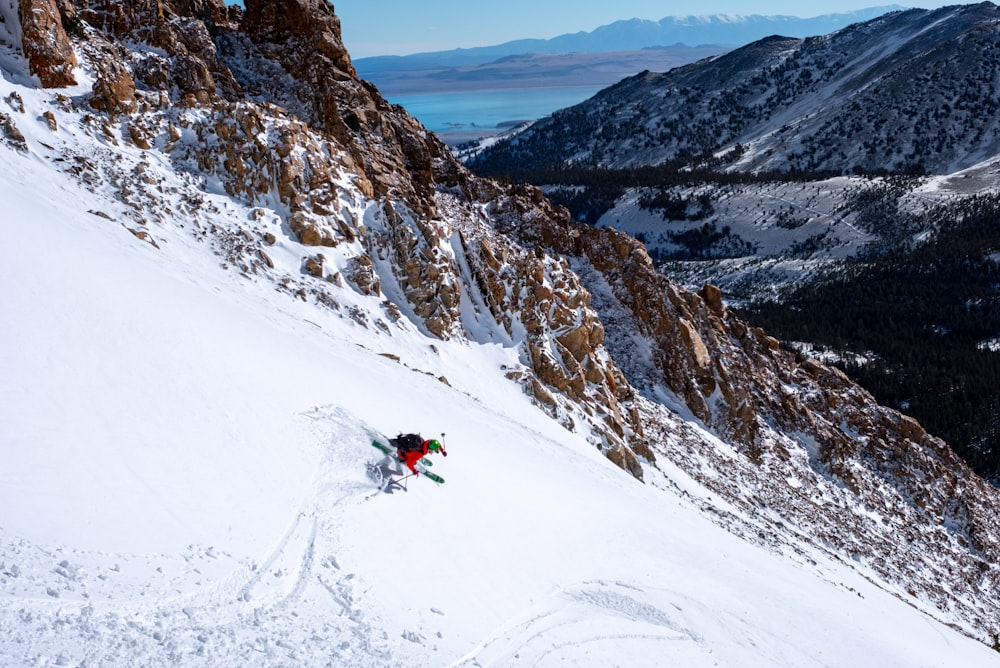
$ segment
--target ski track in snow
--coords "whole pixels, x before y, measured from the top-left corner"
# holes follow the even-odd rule
[[[329,665],[380,666],[399,665],[391,659],[386,636],[369,623],[356,603],[354,575],[341,569],[336,556],[337,517],[372,493],[372,486],[359,478],[345,480],[340,472],[350,463],[341,449],[330,447],[317,473],[314,491],[273,550],[260,564],[236,563],[233,558],[210,547],[191,547],[181,559],[163,554],[150,557],[77,552],[66,549],[48,551],[22,540],[11,541],[2,535],[0,573],[3,590],[0,606],[0,665],[87,665],[154,666],[175,664],[217,666],[275,665]],[[371,432],[342,412],[318,409],[307,416],[314,426],[328,433],[328,443],[359,442]],[[17,647],[32,648],[32,654],[18,654]]]
[[[586,582],[575,588],[560,591],[500,628],[468,654],[454,662],[448,667],[523,665],[528,666],[587,665],[589,655],[618,657],[616,666],[640,665],[664,651],[660,644],[669,642],[671,657],[684,657],[684,666],[715,665],[714,659],[709,663],[701,662],[708,652],[700,646],[703,639],[673,619],[669,612],[639,598],[647,593],[624,583]],[[672,605],[676,612],[682,609]]]
[[[558,591],[503,625],[467,654],[450,664],[448,668],[499,668],[505,666],[530,666],[534,667],[599,665],[619,667],[673,665],[689,668],[704,668],[735,665],[729,657],[740,656],[752,647],[754,654],[753,664],[794,668],[830,666],[793,640],[761,633],[743,616],[714,608],[679,591],[651,589],[618,581],[591,581]],[[692,621],[727,630],[707,638],[689,626]]]

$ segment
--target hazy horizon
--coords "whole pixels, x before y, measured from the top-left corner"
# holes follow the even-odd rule
[[[739,15],[783,15],[807,18],[825,14],[849,12],[874,7],[897,5],[913,8],[935,9],[946,6],[979,3],[938,1],[876,2],[861,0],[833,0],[824,4],[822,9],[803,9],[802,2],[785,0],[759,0],[749,3],[736,0],[709,0],[698,5],[696,12],[691,12],[691,4],[653,0],[622,0],[614,4],[585,5],[567,2],[540,3],[528,0],[508,0],[501,12],[493,5],[473,4],[457,0],[433,0],[416,4],[409,0],[344,0],[332,3],[342,23],[343,41],[354,59],[382,55],[397,55],[494,45],[520,39],[545,39],[568,33],[587,32],[616,21],[635,18],[658,21],[669,16],[728,14]]]

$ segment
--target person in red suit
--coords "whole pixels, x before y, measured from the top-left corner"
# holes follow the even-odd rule
[[[434,439],[425,440],[418,434],[402,434],[389,441],[396,448],[399,460],[405,463],[414,475],[419,475],[419,471],[415,468],[415,464],[426,455],[433,452],[439,452],[444,456],[448,455],[441,443]]]

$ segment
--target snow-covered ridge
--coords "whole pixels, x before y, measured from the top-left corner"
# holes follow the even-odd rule
[[[659,74],[645,73],[625,80],[587,101],[541,121],[517,137],[486,152],[486,164],[515,164],[524,167],[557,164],[612,167],[655,166],[684,155],[714,154],[723,160],[722,168],[756,171],[855,173],[882,170],[945,174],[968,168],[1000,153],[995,113],[997,60],[994,51],[998,9],[992,2],[938,9],[897,12],[842,28],[826,36],[801,39],[770,37],[712,59]]]
[[[762,333],[742,330],[710,292],[704,298],[661,284],[645,270],[648,259],[625,235],[575,229],[530,188],[508,189],[467,175],[408,119],[346,80],[350,113],[311,108],[296,96],[306,72],[261,56],[243,33],[223,31],[201,50],[217,88],[156,91],[140,75],[177,67],[176,54],[93,32],[81,55],[78,87],[53,91],[30,85],[26,63],[12,50],[4,55],[0,94],[21,140],[0,139],[0,197],[6,204],[0,260],[0,305],[8,325],[0,331],[0,658],[11,665],[611,665],[924,665],[996,663],[988,637],[995,625],[995,506],[976,478],[942,490],[968,474],[917,427],[884,410],[819,365],[790,366]],[[444,486],[413,479],[405,493],[381,494],[364,475],[371,439],[403,430],[445,435],[450,457],[433,460]],[[136,75],[135,112],[112,115],[90,107],[102,39],[133,51],[121,62]],[[924,488],[885,475],[892,467],[933,478]],[[885,470],[846,450],[848,432]],[[823,405],[853,405],[835,425]],[[759,440],[734,433],[739,426],[758,429]],[[923,490],[923,511],[905,497]],[[238,99],[231,82],[257,93]],[[657,327],[639,320],[639,301]]]

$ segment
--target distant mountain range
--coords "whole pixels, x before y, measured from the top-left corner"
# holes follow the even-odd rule
[[[537,88],[589,87],[593,93],[642,71],[666,71],[726,52],[728,48],[717,46],[676,46],[653,47],[630,51],[554,53],[528,53],[504,56],[490,62],[472,66],[430,65],[422,69],[389,69],[360,75],[376,84],[385,95],[395,95]]]
[[[1000,78],[1000,12],[991,2],[938,9],[896,12],[816,38],[769,37],[721,56],[660,74],[648,72],[627,79],[577,106],[540,121],[509,144],[498,145],[482,157],[482,164],[504,162],[520,166],[551,167],[573,165],[620,167],[655,165],[686,156],[719,153],[722,165],[746,171],[869,173],[877,171],[951,173],[1000,155],[1000,112],[996,83]]]
[[[666,17],[658,21],[635,19],[618,21],[591,31],[566,34],[549,39],[522,39],[498,45],[400,56],[380,56],[357,59],[354,63],[360,77],[375,82],[384,93],[437,92],[523,86],[608,85],[645,69],[663,71],[773,35],[805,37],[830,33],[852,24],[904,9],[897,4],[809,18],[755,15],[725,15]],[[523,58],[529,55],[525,60],[505,61],[509,58]]]

